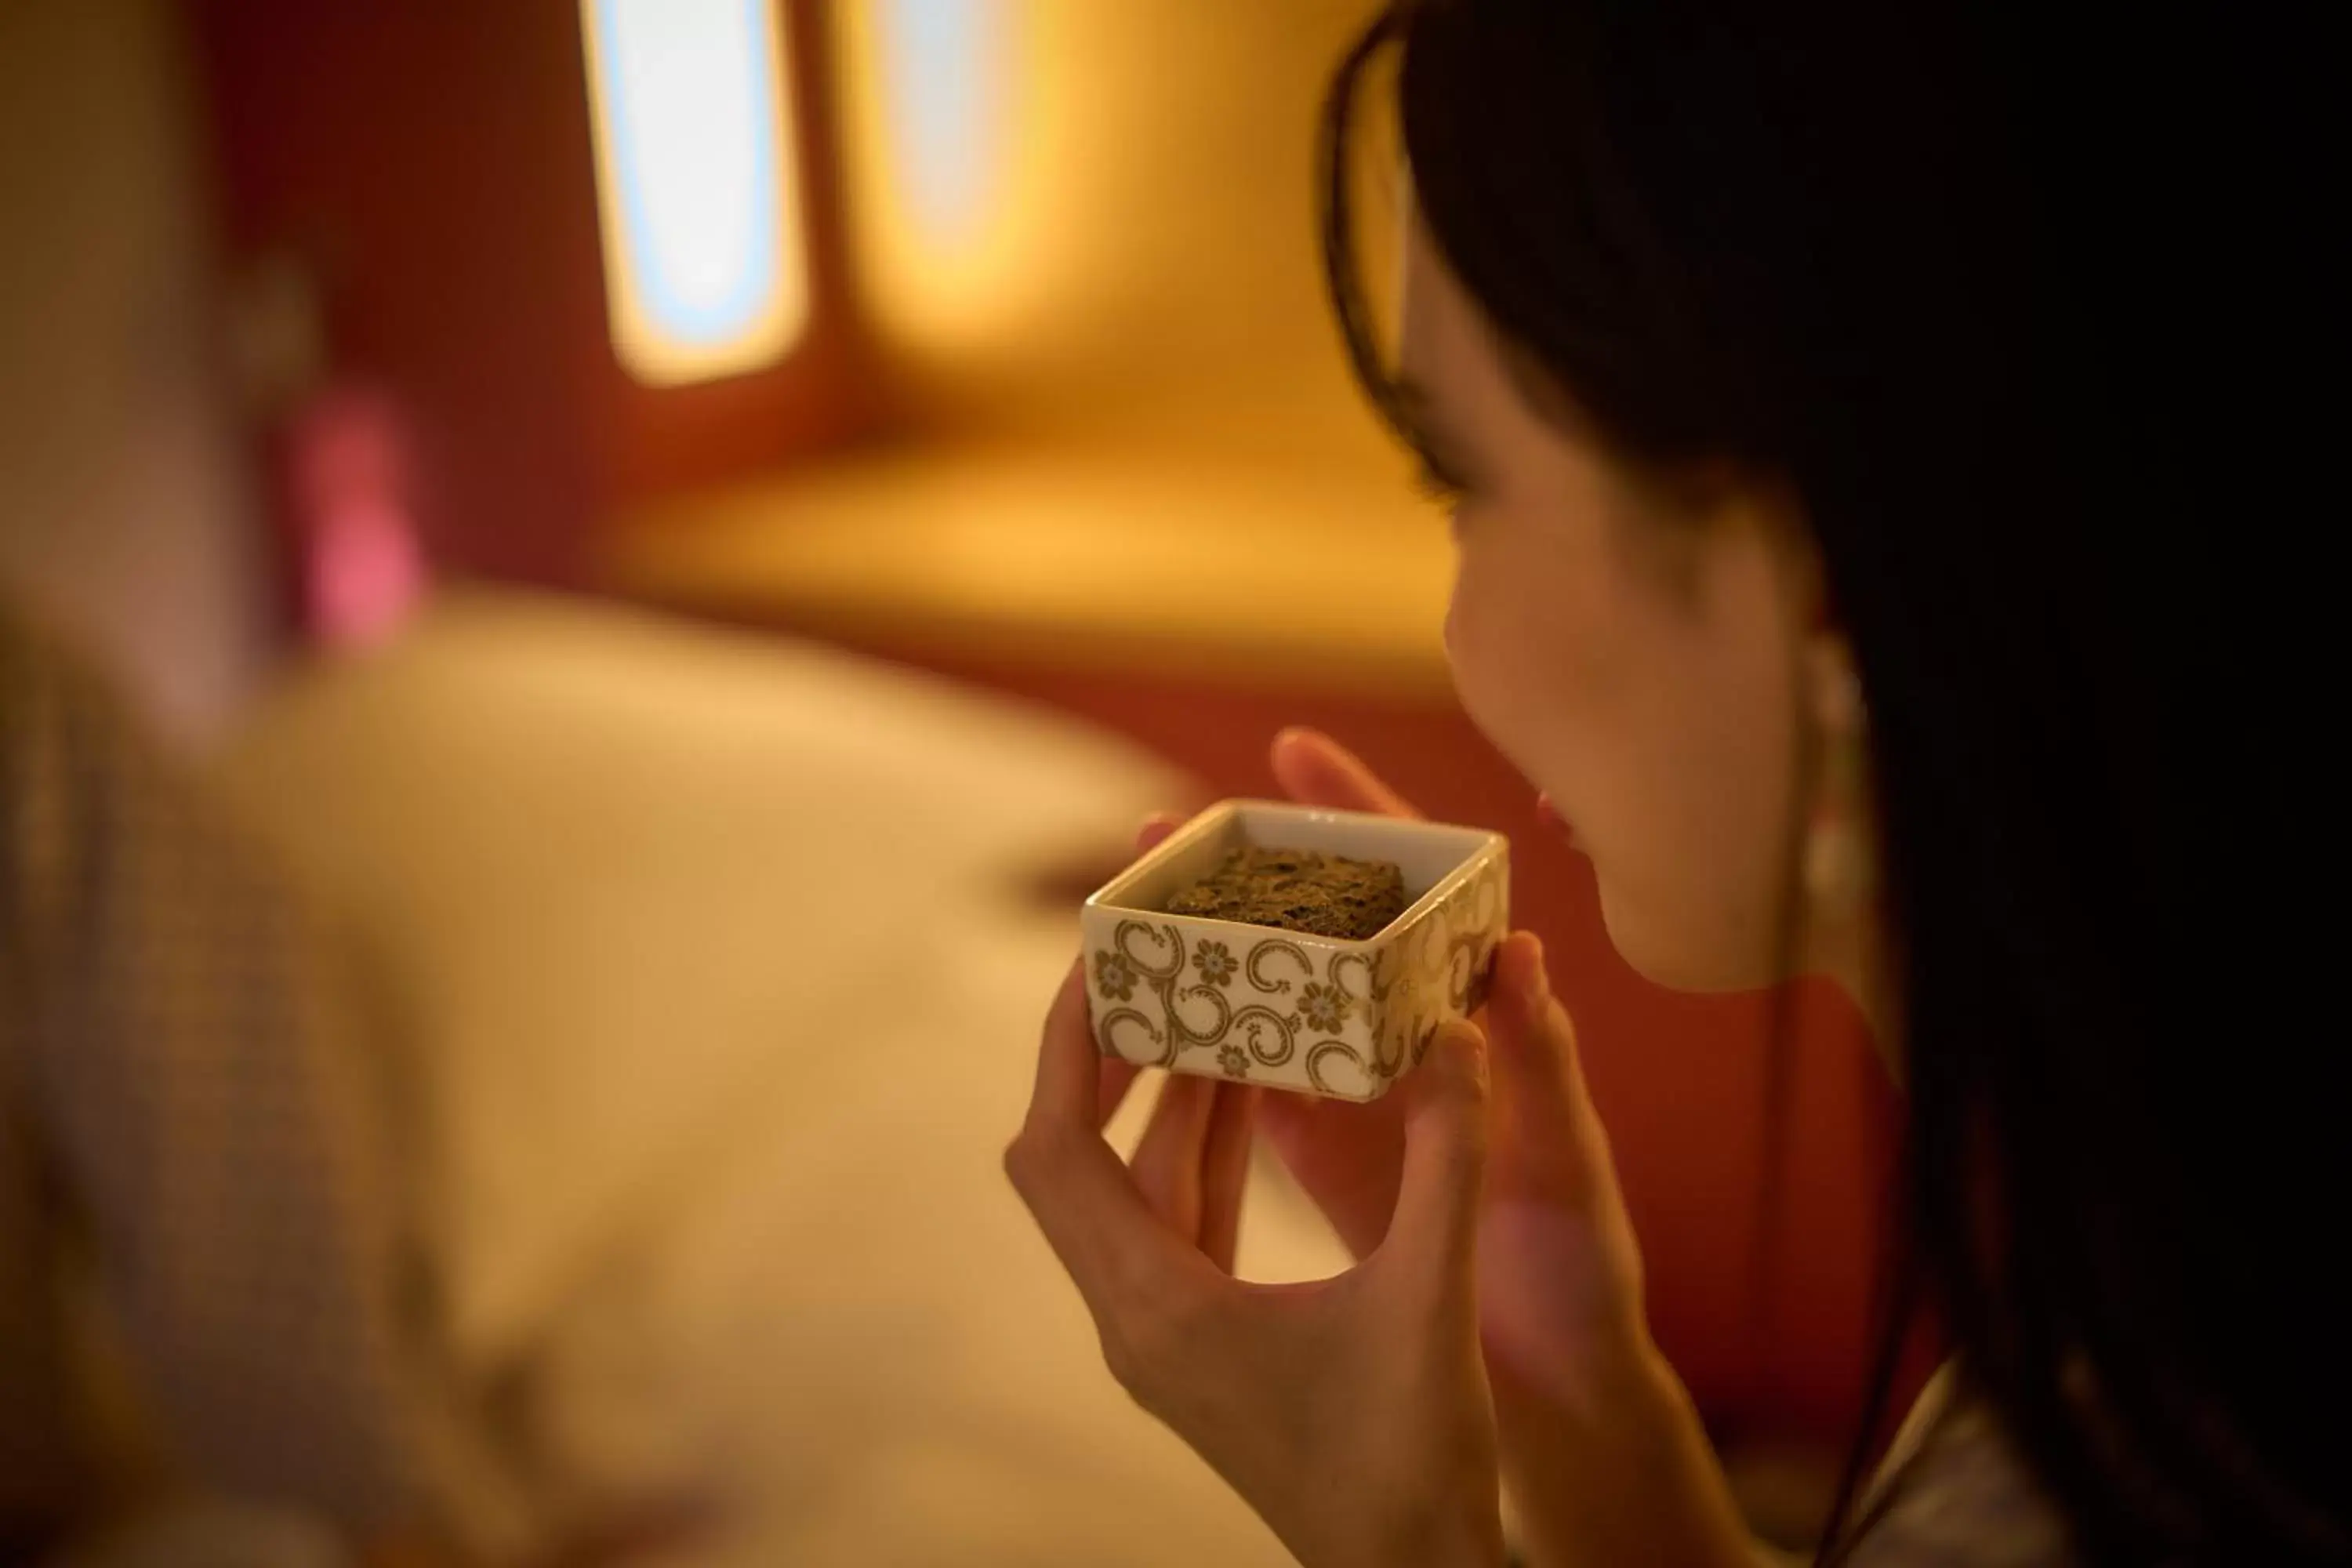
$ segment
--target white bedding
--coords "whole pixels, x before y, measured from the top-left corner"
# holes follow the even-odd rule
[[[698,1201],[615,1267],[567,1318],[549,1351],[558,1397],[552,1421],[590,1470],[637,1476],[719,1476],[732,1528],[714,1550],[678,1556],[678,1563],[1272,1564],[1290,1561],[1213,1476],[1127,1401],[1104,1373],[1087,1315],[1000,1177],[997,1154],[1022,1110],[1038,1013],[1069,958],[1066,928],[1006,924],[865,1030],[866,1048],[812,1082],[777,1081],[772,1101],[751,1118],[764,1131],[730,1149]],[[1244,1270],[1258,1278],[1305,1278],[1339,1266],[1336,1245],[1286,1187],[1262,1179],[1244,1242]]]
[[[368,942],[405,1015],[432,1140],[418,1154],[437,1262],[469,1363],[514,1383],[540,1446],[565,1474],[597,1487],[690,1486],[719,1500],[725,1528],[679,1563],[1238,1563],[1286,1561],[1261,1526],[1104,1376],[1086,1315],[1003,1184],[996,1159],[1024,1100],[1037,1019],[1074,946],[1075,920],[1031,908],[1016,890],[1047,867],[1122,845],[1143,810],[1178,799],[1181,782],[1133,749],[1069,722],[830,652],[543,601],[475,595],[450,601],[389,652],[317,674],[275,701],[234,754],[230,780]],[[1336,1267],[1335,1245],[1293,1194],[1262,1182],[1244,1245],[1245,1272],[1295,1278]]]

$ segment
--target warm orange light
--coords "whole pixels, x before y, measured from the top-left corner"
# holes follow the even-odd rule
[[[1040,48],[1038,7],[1028,0],[873,0],[842,9],[839,32],[852,212],[872,305],[887,331],[918,350],[948,351],[1005,342],[1047,311],[1055,286],[1056,214],[1075,235],[1101,221],[1056,202],[1059,130],[1066,124],[1067,39]]]

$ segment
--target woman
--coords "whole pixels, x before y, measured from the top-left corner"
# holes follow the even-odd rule
[[[2256,1021],[2220,943],[2254,922],[2209,918],[2180,868],[2212,824],[2255,841],[2294,814],[2266,807],[2278,768],[2229,764],[2214,689],[2258,664],[2206,624],[2226,595],[2247,478],[2290,457],[2234,443],[2227,411],[2253,387],[2194,358],[2297,317],[2305,302],[2264,258],[2278,225],[2210,171],[2266,168],[2257,121],[2181,110],[2231,65],[2201,35],[2192,74],[2156,66],[2157,23],[2084,56],[1967,6],[1616,5],[1604,0],[1467,0],[1394,6],[1342,65],[1326,121],[1327,241],[1339,310],[1360,378],[1449,499],[1460,559],[1446,640],[1465,708],[1554,805],[1593,864],[1612,941],[1655,980],[1711,990],[1832,975],[1871,1017],[1908,1100],[1888,1345],[1924,1311],[1956,1353],[1822,1553],[1853,1563],[2352,1561],[2352,1513],[2322,1436],[2342,1408],[2344,1294],[2326,1247],[2272,1246],[2265,1222],[2322,1193],[2312,1096],[2222,1050]],[[1007,1170],[1092,1308],[1113,1373],[1225,1476],[1307,1564],[1501,1562],[1498,1483],[1509,1480],[1534,1563],[1743,1563],[1753,1553],[1686,1397],[1643,1328],[1638,1259],[1563,1009],[1526,933],[1503,945],[1483,1026],[1449,1030],[1386,1102],[1365,1110],[1171,1079],[1129,1168],[1096,1134],[1131,1074],[1095,1057],[1076,972],[1048,1018],[1032,1109]],[[1387,364],[1359,282],[1348,152],[1364,84],[1391,52],[1413,196],[1396,366]],[[1243,1168],[1253,1132],[1267,1135],[1361,1261],[1336,1280],[1276,1289],[1229,1278]],[[1332,742],[1293,733],[1276,743],[1276,774],[1302,800],[1406,809]]]

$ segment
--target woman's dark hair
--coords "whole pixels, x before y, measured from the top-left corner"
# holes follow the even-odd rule
[[[2231,1046],[2262,1028],[2256,969],[2233,973],[2223,939],[2260,912],[2191,897],[2189,866],[2264,816],[2261,754],[2228,759],[2228,691],[2253,664],[2217,630],[2223,564],[2257,556],[2231,530],[2234,486],[2272,454],[2231,440],[2228,405],[2265,395],[2243,352],[2301,308],[2270,300],[2273,216],[2244,198],[2242,172],[2291,154],[2216,101],[2221,54],[2201,32],[2168,56],[2147,13],[2076,52],[2039,9],[1880,1],[1769,6],[1647,0],[1435,0],[1390,8],[1345,60],[1326,107],[1322,170],[1328,279],[1360,380],[1406,439],[1419,439],[1376,343],[1350,211],[1351,142],[1373,62],[1398,50],[1397,103],[1417,216],[1518,368],[1629,463],[1767,477],[1799,497],[1864,688],[1908,1098],[1897,1208],[1899,1264],[2093,1562],[2338,1563],[2352,1553],[2344,1402],[2340,1175],[2324,1169],[2293,1035],[2242,1055]],[[1882,1419],[1903,1322],[1889,1315],[1868,1424]]]

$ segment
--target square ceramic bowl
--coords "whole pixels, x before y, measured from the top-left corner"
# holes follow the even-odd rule
[[[1224,801],[1197,816],[1086,901],[1082,920],[1093,1033],[1102,1052],[1180,1073],[1221,1077],[1361,1102],[1380,1098],[1423,1054],[1442,1021],[1473,1012],[1483,998],[1492,952],[1508,930],[1508,840],[1478,829],[1268,802]],[[1213,871],[1231,849],[1245,846],[1301,849],[1397,863],[1403,875],[1407,909],[1370,939],[1344,941],[1255,925],[1164,912],[1171,897]]]

